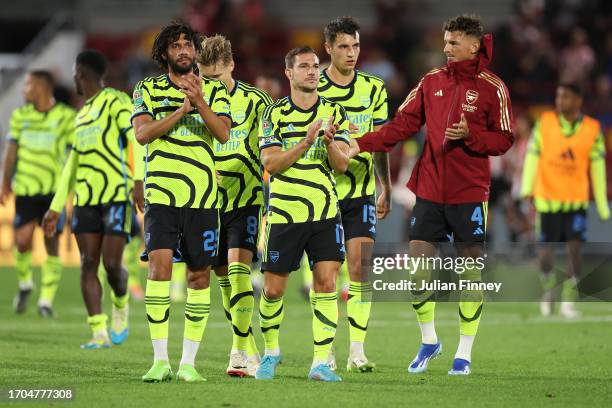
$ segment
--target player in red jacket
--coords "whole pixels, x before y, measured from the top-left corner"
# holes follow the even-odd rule
[[[476,258],[483,256],[490,180],[489,156],[502,155],[513,145],[512,114],[508,91],[502,80],[486,69],[492,54],[492,38],[490,34],[485,35],[478,17],[463,15],[447,21],[444,25],[444,52],[447,57],[447,65],[428,72],[411,92],[398,110],[393,120],[378,131],[366,134],[351,146],[351,155],[360,151],[389,152],[397,143],[407,139],[419,131],[424,124],[428,130],[423,152],[412,173],[408,186],[415,194],[417,198],[410,223],[410,256],[415,257],[435,257],[438,242],[454,241],[459,256]],[[449,375],[470,374],[471,350],[482,310],[482,290],[462,290],[459,307],[460,321],[460,343]],[[430,360],[440,354],[441,348],[434,326],[435,292],[430,290],[413,292],[413,304],[422,333],[422,346],[407,370],[412,373],[424,372]],[[459,279],[481,281],[481,269],[474,267],[466,270]],[[429,271],[419,270],[414,278],[429,279]]]

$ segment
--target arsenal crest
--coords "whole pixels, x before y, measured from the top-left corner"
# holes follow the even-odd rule
[[[466,93],[466,101],[470,104],[471,104],[475,103],[478,98],[479,95],[478,92],[477,92],[473,90],[468,90]]]

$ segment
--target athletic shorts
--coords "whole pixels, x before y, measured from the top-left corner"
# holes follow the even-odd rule
[[[257,205],[239,208],[228,212],[220,213],[220,223],[219,252],[216,266],[228,266],[228,250],[232,248],[240,248],[250,250],[253,254],[253,261],[257,261],[257,246],[261,213],[261,206]]]
[[[132,207],[132,217],[130,233],[130,237],[133,238],[140,237],[142,233],[141,230],[141,225],[138,218],[137,211],[135,207]]]
[[[347,241],[353,238],[362,237],[370,238],[374,240],[376,237],[376,226],[377,220],[375,199],[374,195],[360,198],[340,200],[339,204],[344,232],[345,240]]]
[[[42,219],[49,208],[54,195],[37,195],[35,196],[16,196],[15,201],[15,207],[14,228],[17,229],[29,223],[34,219],[40,226],[42,223]],[[64,209],[60,215],[57,226],[57,233],[60,234],[63,230],[66,218],[66,213]]]
[[[78,206],[74,207],[71,226],[73,234],[92,233],[106,235],[116,235],[128,238],[130,233],[132,217],[132,207],[130,202],[118,202],[89,206]]]
[[[173,262],[186,262],[189,269],[198,270],[216,264],[218,253],[219,225],[219,213],[217,209],[182,208],[155,204],[150,204],[145,211],[145,231],[144,235],[146,254],[158,249],[173,249]]]
[[[305,250],[312,266],[321,261],[332,261],[343,262],[345,258],[345,250],[344,235],[341,218],[310,222],[282,224],[268,224],[266,228],[266,238],[263,255],[262,271],[267,271],[281,273],[288,273],[298,269]]]
[[[484,202],[457,204],[441,204],[422,199],[417,197],[410,221],[410,239],[431,242],[484,243],[486,235],[486,227],[488,204]]]
[[[587,217],[586,210],[576,210],[578,211],[550,213],[538,213],[538,234],[540,242],[564,242],[576,240],[581,241],[586,241],[587,225]]]

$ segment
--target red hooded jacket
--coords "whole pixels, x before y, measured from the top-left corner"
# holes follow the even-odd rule
[[[438,203],[453,204],[482,202],[488,200],[490,181],[490,166],[488,156],[503,155],[513,144],[511,103],[508,91],[502,80],[486,69],[492,55],[492,36],[488,34],[483,37],[482,46],[476,59],[450,63],[427,73],[410,93],[398,110],[393,120],[376,132],[370,132],[356,140],[361,151],[389,152],[398,142],[408,139],[426,125],[427,133],[424,149],[413,171],[407,186],[417,197]],[[460,121],[462,112],[465,116],[469,129],[469,135],[466,139],[455,141],[445,139],[445,130]]]

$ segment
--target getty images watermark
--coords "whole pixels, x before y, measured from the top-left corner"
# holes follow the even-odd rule
[[[372,285],[372,301],[417,301],[426,298],[438,301],[455,301],[469,292],[482,294],[488,301],[536,302],[541,300],[543,292],[538,252],[541,244],[529,243],[508,244],[502,247],[486,247],[479,251],[471,251],[454,243],[442,243],[437,245],[435,255],[410,256],[408,243],[394,244],[375,243],[375,245],[365,244],[363,248],[362,268],[366,272],[364,280]],[[582,266],[576,281],[577,301],[612,301],[612,243],[585,243],[582,250]],[[545,243],[552,248],[555,255],[553,273],[556,279],[555,290],[559,292],[570,277],[568,273],[568,262],[565,243]],[[468,253],[478,256],[462,256]]]
[[[397,281],[387,282],[382,278],[372,280],[372,286],[375,291],[395,290],[402,291],[431,291],[478,290],[500,292],[502,286],[502,282],[483,282],[480,273],[484,270],[487,256],[485,253],[482,257],[434,257],[421,255],[416,257],[405,254],[396,254],[392,256],[376,256],[372,258],[372,274],[381,275],[386,272],[404,272],[410,275],[412,279],[401,279]],[[457,282],[430,278],[432,273],[438,271],[454,272],[460,277]],[[427,276],[416,276],[422,274]]]

